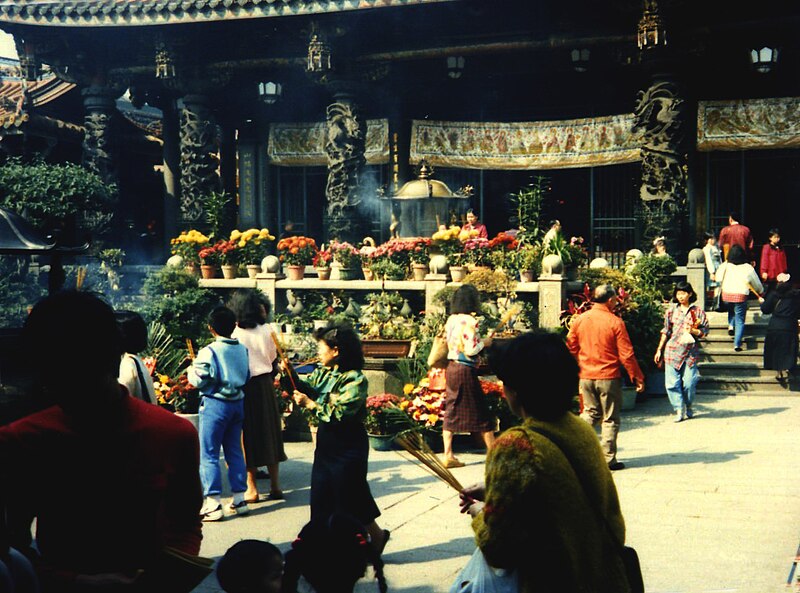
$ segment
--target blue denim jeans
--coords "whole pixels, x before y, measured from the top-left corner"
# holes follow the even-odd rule
[[[699,380],[699,374],[697,364],[689,366],[685,360],[680,369],[675,369],[671,364],[665,364],[665,385],[668,397],[671,404],[676,412],[680,412],[683,408],[691,406],[695,397],[696,387]]]
[[[244,412],[244,400],[230,401],[223,401],[208,397],[203,397],[199,412],[200,464],[200,475],[205,496],[220,495],[222,489],[219,456],[221,446],[228,466],[228,476],[232,492],[237,493],[246,491],[246,469],[242,445],[242,427]]]
[[[745,323],[745,316],[747,308],[747,302],[743,302],[739,303],[728,303],[728,326],[734,326],[734,347],[741,347]]]

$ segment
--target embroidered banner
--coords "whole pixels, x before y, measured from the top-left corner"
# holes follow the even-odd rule
[[[327,166],[327,155],[325,151],[325,144],[327,137],[327,122],[309,123],[277,123],[270,126],[268,152],[271,164],[286,166]],[[389,124],[387,119],[366,121],[365,155],[367,164],[385,164],[389,162]]]
[[[745,100],[723,101],[700,101],[698,107],[698,150],[706,151],[715,150],[735,150],[769,148],[787,148],[800,146],[800,97],[786,97]]]
[[[415,120],[412,124],[410,161],[415,164],[424,158],[431,164],[441,166],[480,169],[538,169],[571,168],[626,163],[640,160],[640,136],[631,132],[634,120],[633,113],[601,117],[559,121],[494,123],[490,122],[454,122]]]

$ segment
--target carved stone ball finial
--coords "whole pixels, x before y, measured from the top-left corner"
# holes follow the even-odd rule
[[[688,255],[688,264],[701,264],[705,263],[705,257],[702,249],[698,248],[693,248]]]
[[[592,260],[589,265],[589,269],[601,269],[609,267],[609,261],[604,258],[599,257]]]
[[[626,262],[635,262],[639,260],[643,255],[642,251],[634,248],[627,251],[625,256]]]

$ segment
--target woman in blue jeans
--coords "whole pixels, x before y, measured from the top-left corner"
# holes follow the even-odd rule
[[[737,353],[742,350],[742,344],[747,306],[747,302],[750,292],[761,294],[765,289],[751,264],[746,261],[747,257],[744,249],[738,245],[732,245],[729,251],[727,259],[716,272],[716,280],[721,285],[722,299],[728,306],[728,334],[734,336],[734,349]]]
[[[660,341],[654,357],[655,364],[660,366],[662,362],[662,350],[665,364],[665,384],[668,396],[675,411],[675,423],[694,417],[692,406],[699,376],[697,365],[699,351],[697,340],[708,334],[708,321],[704,311],[693,304],[697,298],[695,291],[689,283],[684,281],[676,285],[673,294],[673,305],[666,313]]]

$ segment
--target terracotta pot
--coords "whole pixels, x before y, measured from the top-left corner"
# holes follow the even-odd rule
[[[223,278],[228,280],[237,278],[237,269],[236,265],[229,264],[225,264],[221,266]]]
[[[201,275],[202,279],[212,279],[216,277],[217,267],[212,265],[200,265]]]
[[[415,263],[411,265],[412,270],[413,280],[418,281],[424,280],[426,275],[428,271],[428,266],[424,264]]]
[[[330,280],[331,270],[332,269],[328,268],[317,267],[316,269],[319,280]]]
[[[412,340],[396,340],[374,339],[366,339],[362,341],[362,347],[364,356],[372,358],[403,358],[407,356],[410,351]]]
[[[248,264],[246,267],[249,279],[255,279],[261,271],[261,266],[256,264]]]
[[[357,268],[347,268],[343,267],[339,269],[339,276],[340,280],[355,280],[357,277]]]
[[[466,268],[463,266],[450,266],[449,270],[453,282],[462,282],[466,274]]]
[[[289,280],[303,280],[305,271],[305,266],[297,265],[287,265],[286,268],[286,275]]]
[[[520,270],[520,278],[521,282],[533,282],[534,280],[534,275],[532,270]]]
[[[374,280],[374,274],[372,270],[373,269],[368,268],[364,267],[366,268],[362,268],[362,270],[365,280],[370,281]]]

